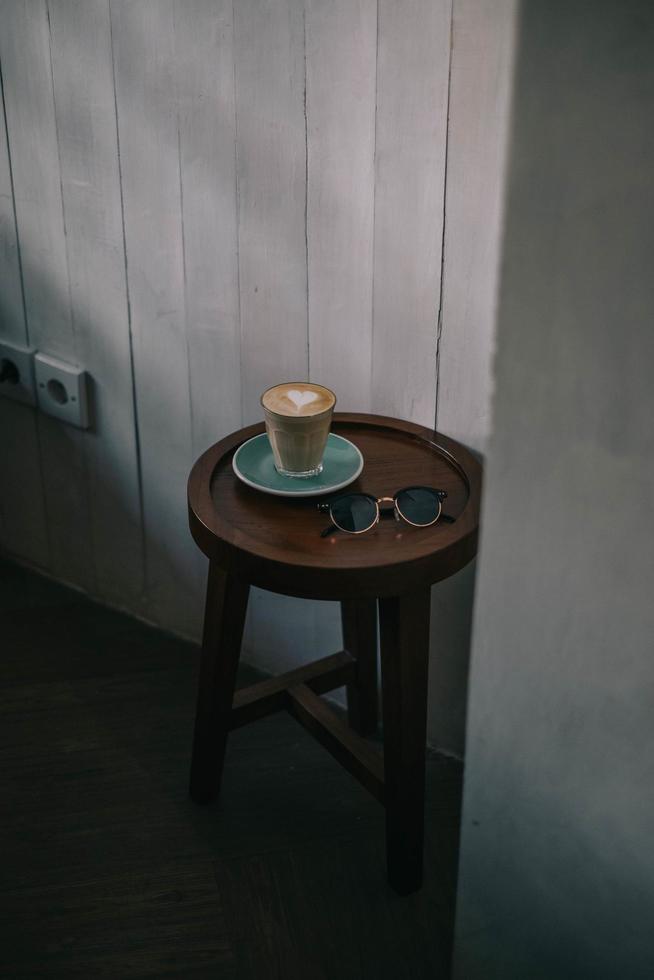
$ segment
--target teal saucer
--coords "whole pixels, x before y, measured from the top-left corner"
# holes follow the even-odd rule
[[[274,467],[273,455],[267,435],[263,433],[247,441],[240,446],[233,457],[233,469],[237,477],[246,484],[265,493],[288,497],[306,497],[332,493],[348,485],[358,477],[363,468],[363,457],[358,448],[348,440],[333,433],[329,434],[323,458],[323,470],[319,475],[306,478],[283,477]]]

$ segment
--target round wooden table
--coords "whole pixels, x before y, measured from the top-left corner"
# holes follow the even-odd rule
[[[229,730],[276,711],[287,710],[385,805],[388,879],[398,893],[408,894],[421,886],[424,814],[424,781],[429,643],[430,586],[463,568],[476,554],[481,480],[481,465],[462,445],[428,428],[382,416],[336,413],[332,430],[356,443],[365,458],[363,473],[346,489],[388,498],[401,488],[418,484],[447,490],[443,511],[455,520],[420,529],[396,520],[381,520],[372,531],[356,536],[337,531],[322,539],[321,532],[330,521],[316,507],[322,497],[292,499],[264,494],[238,481],[232,469],[232,456],[240,444],[264,430],[263,422],[243,429],[214,444],[195,463],[188,482],[189,521],[194,540],[210,560],[190,785],[191,797],[205,803],[218,796]],[[277,593],[305,598],[335,600],[341,603],[344,650],[240,691],[234,690],[249,591],[252,585]],[[377,728],[377,611],[379,607],[384,755],[366,737]],[[342,721],[319,695],[346,685],[349,725]]]

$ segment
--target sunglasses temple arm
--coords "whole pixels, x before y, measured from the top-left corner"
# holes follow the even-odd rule
[[[323,538],[328,537],[333,531],[337,530],[337,526],[333,523],[332,523],[322,531],[320,535],[322,539]]]
[[[456,519],[456,518],[441,512],[439,519],[447,523],[454,523]]]

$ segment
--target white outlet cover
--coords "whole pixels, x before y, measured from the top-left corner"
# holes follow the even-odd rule
[[[33,361],[35,352],[33,348],[28,348],[0,341],[0,368],[3,366],[3,362],[8,361],[17,369],[19,377],[17,382],[8,381],[0,382],[0,395],[10,398],[25,404],[34,406],[36,402]]]
[[[69,424],[82,428],[88,428],[89,422],[87,374],[83,369],[66,363],[42,353],[37,353],[34,359],[34,365],[38,405],[40,410]]]

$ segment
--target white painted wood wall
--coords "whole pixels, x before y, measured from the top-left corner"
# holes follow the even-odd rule
[[[0,336],[82,365],[93,376],[94,427],[83,433],[0,397],[0,541],[5,551],[116,606],[184,635],[198,636],[205,566],[186,529],[185,482],[195,456],[226,433],[259,417],[258,394],[280,378],[307,377],[335,388],[341,410],[371,410],[434,425],[437,397],[439,317],[448,312],[440,291],[452,21],[451,0],[29,0],[0,0],[0,57],[4,115],[0,127]],[[248,659],[273,670],[338,647],[338,615],[333,604],[310,604],[256,592],[247,618],[246,645]],[[437,398],[453,435],[466,439],[466,412],[456,414],[457,394],[440,377]],[[480,8],[480,0],[455,0],[462,10]],[[449,345],[459,325],[441,330]]]

